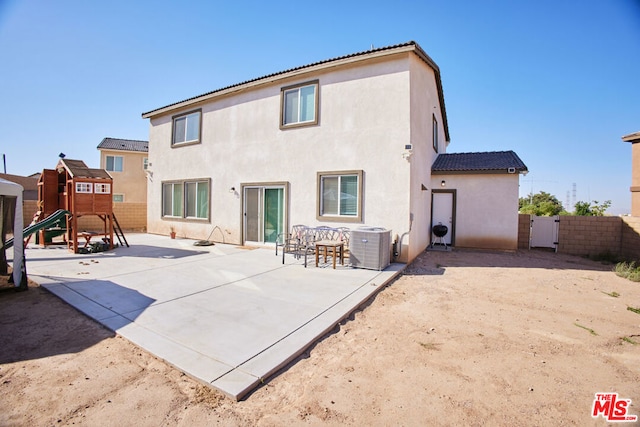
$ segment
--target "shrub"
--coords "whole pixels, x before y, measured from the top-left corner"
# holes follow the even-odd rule
[[[637,266],[635,262],[621,262],[615,265],[614,272],[619,276],[635,282],[640,282],[640,266]]]

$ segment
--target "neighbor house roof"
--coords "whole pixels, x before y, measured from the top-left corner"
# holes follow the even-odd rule
[[[640,131],[630,134],[626,135],[622,137],[622,140],[626,142],[629,142],[633,143],[640,142]]]
[[[99,149],[118,150],[125,151],[144,152],[148,152],[148,141],[137,140],[121,139],[106,137],[100,143],[97,147]]]
[[[23,187],[24,191],[37,191],[37,187],[39,174],[35,177],[26,177],[17,175],[7,174],[0,173],[0,179],[4,179],[4,180],[19,184]]]
[[[449,130],[439,67],[414,40],[405,43],[358,52],[297,67],[274,73],[222,88],[159,108],[142,114],[142,118],[150,118],[169,113],[196,103],[202,102],[210,99],[256,86],[269,83],[293,76],[343,64],[386,56],[403,52],[413,52],[429,66],[433,69],[435,74],[440,106],[442,114],[446,141],[450,142]]]
[[[432,166],[432,172],[436,174],[459,173],[511,173],[528,171],[526,166],[514,151],[501,151],[499,152],[452,153],[446,153],[438,155]]]
[[[96,178],[113,179],[106,170],[89,168],[84,162],[80,160],[64,159],[60,159],[58,164],[58,168],[61,165],[67,170],[72,177],[79,178]]]

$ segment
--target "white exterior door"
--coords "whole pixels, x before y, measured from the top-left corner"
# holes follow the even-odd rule
[[[448,229],[447,233],[443,238],[444,243],[448,245],[452,245],[452,239],[454,227],[454,223],[453,219],[454,215],[453,209],[454,205],[454,194],[451,192],[438,192],[432,194],[432,227],[439,224],[445,225]],[[432,233],[431,238],[431,242],[441,243],[441,239],[436,236]]]

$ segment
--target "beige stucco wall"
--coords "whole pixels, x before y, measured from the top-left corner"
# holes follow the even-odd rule
[[[435,72],[429,67],[425,67],[423,62],[415,56],[411,56],[411,109],[410,118],[412,153],[410,158],[411,170],[409,187],[410,215],[413,219],[408,246],[406,239],[402,239],[402,251],[408,250],[409,259],[413,259],[429,245],[430,241],[431,190],[431,166],[437,155],[433,147],[433,115],[435,114],[438,124],[438,153],[445,153],[447,142],[445,138],[444,124],[436,85]]]
[[[143,152],[138,152],[114,150],[100,149],[100,169],[106,169],[106,156],[123,156],[123,172],[108,171],[113,178],[113,185],[112,194],[124,194],[124,203],[145,203],[147,199],[147,177],[143,168],[143,159],[149,155]]]
[[[365,65],[343,65],[311,74],[298,76],[187,108],[181,111],[202,108],[202,144],[171,148],[171,116],[178,112],[151,119],[149,141],[149,158],[153,166],[148,188],[148,229],[150,233],[168,234],[171,224],[175,225],[179,237],[207,238],[216,225],[221,228],[212,235],[212,240],[242,244],[242,183],[289,182],[289,224],[344,226],[355,228],[362,225],[382,226],[399,235],[409,230],[411,212],[414,218],[412,236],[422,233],[420,239],[423,251],[428,238],[429,197],[420,190],[420,182],[428,183],[432,156],[425,147],[431,149],[431,113],[436,98],[433,71],[410,53],[370,61]],[[323,222],[316,219],[317,171],[364,170],[363,221],[359,223]],[[211,221],[195,222],[171,221],[161,218],[161,185],[163,181],[211,178]],[[319,125],[283,130],[279,128],[281,86],[319,79]],[[428,116],[427,126],[413,128],[410,123],[414,117]],[[405,144],[415,143],[414,155],[408,162],[403,156]],[[412,248],[402,256],[412,258],[417,254],[408,239],[402,242]],[[412,208],[409,203],[412,197],[420,198]],[[410,80],[410,69],[419,75]],[[424,97],[425,91],[433,90],[435,94]],[[412,108],[417,110],[414,116],[409,115]],[[412,174],[412,168],[423,170]]]
[[[433,175],[431,184],[433,188],[456,189],[455,236],[454,246],[464,248],[475,248],[509,250],[516,250],[518,246],[518,216],[519,174],[461,174],[459,175]],[[440,186],[441,180],[445,180],[445,187]]]

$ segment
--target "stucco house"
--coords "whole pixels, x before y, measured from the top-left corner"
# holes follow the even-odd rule
[[[629,134],[622,137],[623,141],[632,143],[632,180],[630,189],[631,195],[631,215],[640,217],[640,132],[634,132],[636,133]]]
[[[518,174],[527,169],[518,158],[500,170],[469,172],[431,167],[446,154],[450,139],[439,66],[414,41],[402,44],[374,49],[309,64],[229,86],[143,113],[142,117],[150,120],[147,231],[166,235],[174,227],[180,236],[237,244],[271,244],[278,233],[296,224],[356,227],[377,226],[392,230],[398,261],[409,262],[432,243],[432,208],[443,191],[458,189],[453,209],[457,210],[455,244],[484,245],[490,240],[477,230],[490,230],[498,237],[490,247],[517,249]],[[473,220],[473,213],[490,207],[492,226]]]
[[[146,171],[148,167],[148,141],[122,139],[105,137],[96,148],[100,151],[100,168],[108,171],[113,179],[113,203],[146,203],[147,195],[147,180]]]

